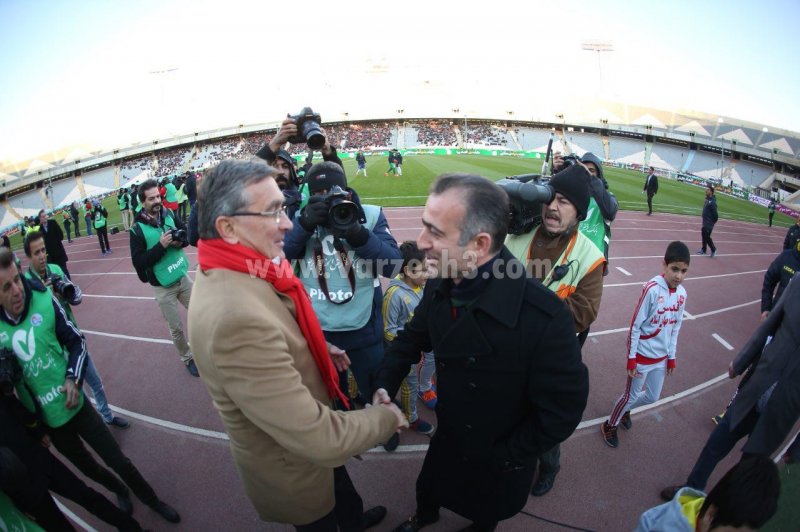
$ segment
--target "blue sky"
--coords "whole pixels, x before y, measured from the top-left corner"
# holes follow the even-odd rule
[[[0,162],[22,160],[79,143],[106,148],[181,133],[243,123],[271,122],[306,105],[316,106],[327,120],[397,108],[433,113],[440,109],[521,109],[561,101],[568,110],[570,97],[601,97],[667,109],[687,108],[800,132],[800,106],[795,102],[800,73],[792,61],[800,2],[769,0],[760,2],[684,1],[669,2],[569,1],[544,3],[496,1],[473,10],[458,2],[281,2],[179,2],[159,1],[117,2],[89,0],[0,0]],[[612,41],[615,51],[600,57],[580,49],[582,40]],[[176,67],[166,74],[150,73]]]

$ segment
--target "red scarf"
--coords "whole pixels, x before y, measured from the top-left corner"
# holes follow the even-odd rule
[[[297,322],[306,340],[331,399],[339,399],[348,407],[348,402],[338,386],[338,375],[333,363],[320,325],[309,298],[301,282],[294,274],[289,262],[283,258],[278,264],[252,249],[239,244],[229,244],[221,239],[201,239],[198,243],[198,259],[200,268],[204,271],[215,269],[222,269],[245,273],[258,277],[273,285],[275,289],[291,298],[295,305]]]

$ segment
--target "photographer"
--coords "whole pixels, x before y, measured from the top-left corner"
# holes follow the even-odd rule
[[[106,256],[112,252],[108,238],[107,224],[108,212],[97,199],[93,204],[92,217],[93,225],[97,234],[101,249],[101,255]]]
[[[188,309],[193,283],[187,274],[189,265],[187,256],[182,249],[188,245],[185,227],[169,210],[163,208],[157,182],[151,179],[145,181],[139,186],[138,195],[142,208],[136,215],[135,222],[130,232],[130,246],[132,262],[140,280],[145,283],[150,283],[164,318],[169,325],[172,341],[189,373],[195,377],[199,377],[183,328],[177,309],[178,302]]]
[[[130,230],[131,222],[131,203],[130,205],[131,198],[127,188],[120,188],[118,192],[117,200],[120,211],[124,229],[126,232]]]
[[[596,319],[602,294],[604,256],[598,247],[578,229],[579,222],[586,218],[590,203],[590,174],[584,166],[575,164],[556,174],[548,183],[553,191],[552,200],[541,206],[542,223],[522,234],[508,236],[505,243],[510,252],[527,267],[529,272],[562,299],[571,311],[576,331],[583,332]],[[560,469],[560,449],[558,445],[540,457],[539,477],[531,492],[535,496],[542,496],[550,490]]]
[[[70,305],[79,305],[82,301],[82,293],[79,287],[66,279],[61,269],[56,265],[46,263],[46,255],[42,234],[37,232],[29,232],[24,241],[24,251],[30,262],[29,270],[24,275],[29,279],[35,280],[50,288],[64,309],[68,319],[75,328],[79,329],[71,309]],[[106,424],[115,426],[124,429],[129,427],[128,421],[121,417],[114,416],[108,406],[102,381],[91,358],[87,351],[87,361],[85,382],[89,385],[96,403],[96,408]]]
[[[178,522],[181,518],[174,509],[162,502],[128,457],[124,455],[116,441],[81,391],[88,354],[82,334],[69,322],[61,305],[39,281],[21,276],[10,250],[0,249],[0,347],[14,352],[23,376],[16,386],[16,394],[29,412],[37,412],[46,426],[53,445],[85,475],[116,494],[122,510],[129,514],[132,510],[129,487],[139,499],[170,522]],[[117,473],[124,483],[97,462],[84,445],[84,441]]]
[[[295,217],[293,229],[284,238],[284,249],[287,259],[303,261],[299,274],[321,324],[327,341],[345,350],[352,361],[351,370],[362,394],[371,393],[373,376],[383,358],[383,323],[381,315],[382,293],[377,277],[381,275],[392,277],[396,272],[393,263],[401,264],[401,257],[396,240],[390,233],[387,220],[378,206],[361,204],[356,192],[347,186],[347,181],[343,168],[331,161],[313,165],[306,176],[310,198],[308,204]],[[346,390],[347,380],[340,375],[340,385]],[[332,221],[350,218],[344,226]],[[379,271],[374,261],[384,262]],[[330,192],[338,193],[336,197],[327,196]]]
[[[41,210],[38,215],[39,229],[44,239],[45,247],[47,255],[47,262],[58,265],[63,271],[67,278],[71,278],[66,263],[69,260],[63,245],[63,232],[56,220],[48,219],[45,211]]]

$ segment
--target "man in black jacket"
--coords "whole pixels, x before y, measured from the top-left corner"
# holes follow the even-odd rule
[[[795,249],[800,241],[800,216],[798,216],[796,223],[788,229],[783,245],[783,249]]]
[[[762,321],[767,318],[772,309],[775,302],[777,302],[794,275],[800,270],[800,250],[797,246],[793,249],[786,249],[772,262],[764,276],[761,300],[761,317]],[[777,285],[777,292],[775,289]]]
[[[654,167],[650,166],[649,169],[649,173],[646,179],[643,190],[647,195],[648,215],[652,215],[652,200],[653,196],[657,194],[658,188],[658,179],[655,173]]]
[[[413,532],[438,520],[441,506],[474,521],[470,531],[493,531],[498,522],[517,514],[527,502],[539,456],[571,435],[581,418],[588,397],[588,374],[581,357],[572,315],[555,294],[525,275],[525,267],[504,247],[509,209],[507,196],[495,184],[477,175],[445,174],[434,182],[422,216],[423,229],[416,242],[425,253],[433,278],[427,282],[422,299],[411,319],[388,348],[377,376],[373,403],[386,403],[396,394],[411,365],[419,362],[421,352],[436,352],[438,403],[436,409],[439,426],[432,439],[416,484],[417,513],[395,530]]]
[[[162,208],[157,182],[151,179],[144,182],[139,186],[138,195],[142,208],[137,214],[130,232],[130,246],[132,262],[141,281],[150,284],[165,320],[169,326],[172,339],[182,361],[191,375],[199,377],[177,308],[178,301],[188,310],[193,283],[187,274],[189,263],[188,259],[182,248],[188,245],[185,227],[181,220],[173,216],[168,209]],[[181,231],[183,238],[175,238]]]
[[[45,247],[47,254],[47,262],[59,265],[67,277],[71,277],[66,265],[68,258],[62,242],[64,237],[62,229],[56,220],[48,219],[45,210],[40,210],[38,217],[41,231],[44,237]]]
[[[706,198],[704,204],[702,212],[702,226],[701,231],[702,247],[697,253],[704,256],[707,252],[707,249],[710,249],[710,256],[714,258],[717,249],[711,238],[712,230],[718,219],[718,214],[715,194],[713,185],[708,184],[705,190],[705,194]]]

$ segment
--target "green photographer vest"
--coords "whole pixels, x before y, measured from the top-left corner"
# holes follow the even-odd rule
[[[605,221],[601,213],[598,205],[595,199],[591,196],[586,219],[579,223],[579,231],[595,244],[603,254],[606,248],[606,240]]]
[[[98,229],[102,228],[106,226],[106,219],[100,211],[96,211],[94,214],[94,222],[93,224],[96,229]]]
[[[120,210],[127,210],[129,207],[129,194],[126,193],[121,196],[118,196],[118,205]]]
[[[23,372],[23,382],[19,383],[16,388],[18,397],[29,411],[35,411],[34,400],[40,405],[44,421],[48,426],[56,428],[65,424],[79,411],[84,399],[81,392],[77,407],[73,409],[66,409],[63,388],[67,366],[67,355],[55,335],[55,311],[51,292],[47,291],[42,292],[31,289],[31,299],[29,311],[22,321],[15,326],[0,320],[0,346],[14,352]],[[31,397],[29,390],[36,396]]]
[[[160,284],[164,287],[168,287],[178,282],[188,271],[188,259],[185,253],[182,249],[168,246],[164,255],[153,267],[153,273]],[[157,228],[137,221],[137,224],[140,228],[144,237],[148,250],[161,243],[159,241],[162,235],[169,230],[177,228],[174,221],[168,209],[162,209],[166,214],[163,227]]]
[[[71,310],[71,306],[59,296],[54,293],[51,287],[47,286],[47,290],[57,298],[62,307],[65,311],[68,319],[76,328],[78,328],[73,314]],[[46,266],[49,277],[58,276],[62,278],[66,278],[61,267],[55,264],[49,263]],[[36,280],[44,285],[44,282],[38,274],[30,266],[24,274],[28,279]]]
[[[354,286],[350,282],[350,278],[344,268],[339,254],[334,247],[332,234],[320,227],[318,232],[307,241],[304,258],[297,261],[295,270],[303,283],[324,331],[336,332],[360,329],[367,323],[371,314],[375,286],[378,281],[372,270],[364,260],[354,256],[353,249],[344,239],[340,240],[346,254],[354,260],[349,261],[354,275]],[[366,218],[365,227],[371,231],[377,222],[381,211],[380,207],[372,205],[362,205]],[[317,277],[314,247],[320,245],[322,265],[326,274],[327,294],[323,290]],[[350,297],[349,301],[341,303]]]

